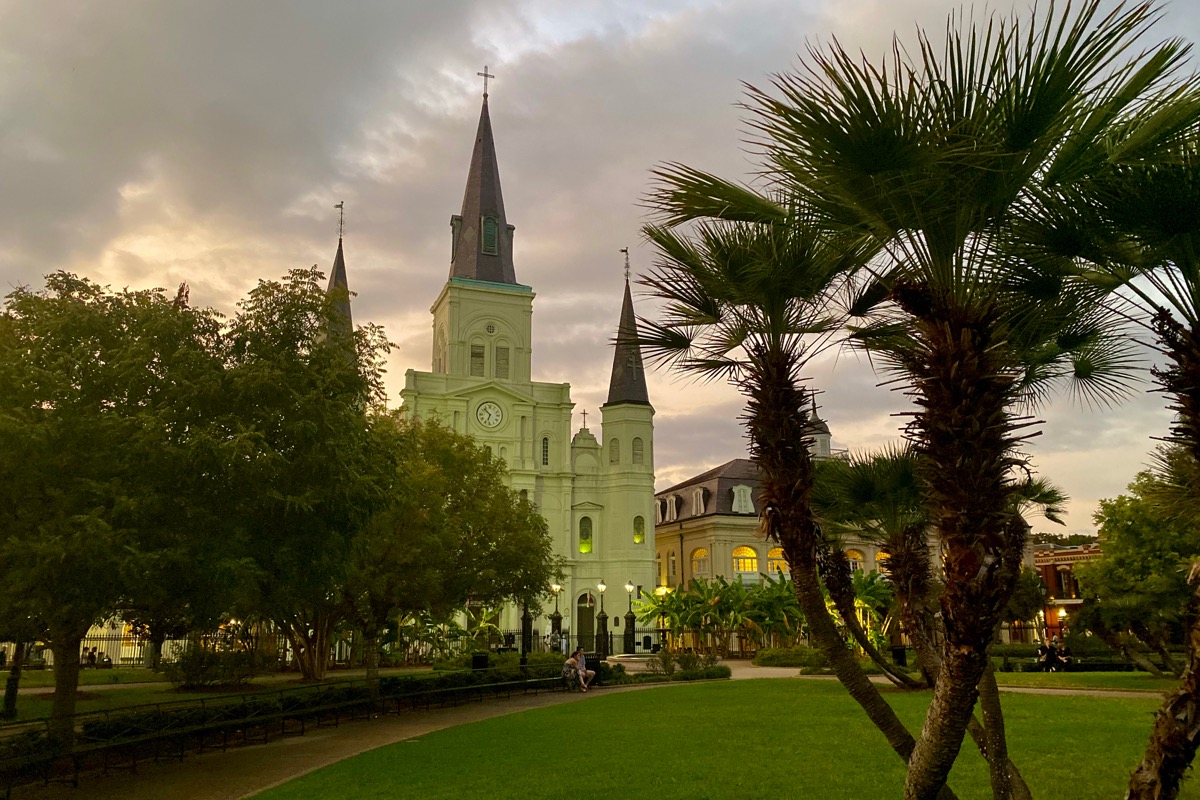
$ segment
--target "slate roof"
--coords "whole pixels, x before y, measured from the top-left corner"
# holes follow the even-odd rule
[[[751,487],[751,493],[756,509],[760,508],[759,501],[761,492],[758,466],[752,459],[740,458],[728,462],[655,494],[657,503],[672,495],[679,495],[678,521],[693,517],[717,514],[732,515],[733,490],[734,485],[747,485]],[[694,508],[696,488],[704,489],[704,508]],[[736,516],[752,516],[742,514]]]
[[[608,397],[605,405],[614,405],[626,403],[650,405],[640,348],[637,342],[637,332],[630,287],[627,279],[625,286],[622,307],[615,345],[615,350]]]
[[[345,325],[348,330],[353,330],[352,318],[346,267],[344,257],[342,240],[339,236],[338,246],[329,277],[327,292],[332,292],[336,289],[342,290],[342,294],[336,302],[336,308]]]
[[[463,199],[460,228],[452,257],[450,276],[498,283],[517,284],[512,258],[512,233],[507,223],[503,202],[500,179],[487,98],[485,94]],[[497,219],[497,253],[483,253],[480,246],[481,222],[484,215]]]

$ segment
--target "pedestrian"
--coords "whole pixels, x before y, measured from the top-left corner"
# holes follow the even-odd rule
[[[7,649],[4,647],[0,647],[0,670],[2,670],[6,667],[7,659]]]
[[[1039,641],[1037,649],[1037,659],[1038,671],[1046,672],[1049,671],[1048,656],[1049,651],[1044,642]]]

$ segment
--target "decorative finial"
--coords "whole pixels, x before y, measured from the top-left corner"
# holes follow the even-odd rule
[[[624,254],[624,276],[627,283],[630,277],[629,247],[620,248],[619,252]]]
[[[341,201],[333,207],[339,210],[339,223],[338,228],[339,240],[342,238],[344,229],[344,201]]]
[[[587,411],[583,409],[582,413],[583,421],[583,427],[586,428],[587,426]]]
[[[496,76],[489,73],[487,64],[486,64],[483,72],[477,72],[477,75],[484,79],[484,88],[483,97],[485,100],[488,96],[488,79]]]

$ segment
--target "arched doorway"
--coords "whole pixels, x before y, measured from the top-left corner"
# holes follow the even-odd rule
[[[578,596],[576,614],[576,642],[578,646],[582,646],[586,652],[595,652],[595,598],[589,591]]]

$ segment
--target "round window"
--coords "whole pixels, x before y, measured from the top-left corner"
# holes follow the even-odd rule
[[[494,324],[488,324],[486,327],[486,332],[490,335],[495,333],[496,329]]]

